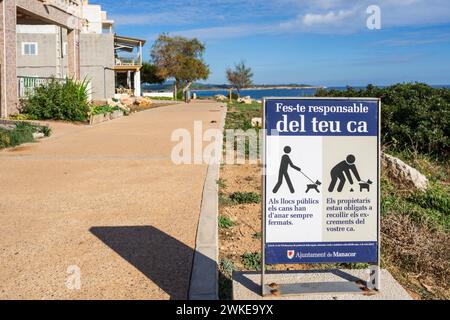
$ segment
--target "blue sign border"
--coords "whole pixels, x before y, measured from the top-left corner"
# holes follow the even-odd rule
[[[381,100],[377,98],[341,98],[319,97],[271,97],[263,99],[263,118],[264,140],[263,164],[264,168],[263,187],[262,216],[262,228],[263,232],[262,243],[262,249],[263,255],[262,259],[263,271],[266,264],[290,264],[313,263],[363,263],[380,264],[380,152],[381,142],[380,144],[381,116]],[[377,103],[376,113],[377,125],[376,133],[378,146],[377,154],[378,158],[377,175],[378,184],[377,197],[377,242],[327,242],[305,243],[266,243],[266,211],[265,207],[266,201],[266,156],[267,136],[271,134],[267,130],[267,123],[271,121],[267,117],[267,103],[273,101],[295,101],[303,103],[308,100],[317,102],[332,101],[347,101],[352,103],[365,102]],[[371,132],[370,136],[376,136]],[[293,254],[293,258],[288,257]]]

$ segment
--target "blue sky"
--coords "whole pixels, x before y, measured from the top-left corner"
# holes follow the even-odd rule
[[[254,71],[254,82],[260,84],[304,83],[329,86],[338,85],[365,85],[369,83],[383,85],[408,81],[420,81],[432,84],[450,84],[450,1],[444,0],[231,0],[90,0],[91,4],[101,4],[116,23],[116,33],[146,39],[145,56],[147,60],[153,40],[162,32],[198,38],[206,44],[205,59],[212,71],[208,83],[226,83],[225,69],[243,59]],[[369,5],[378,5],[381,10],[381,30],[368,30],[366,23],[368,16],[366,10]]]

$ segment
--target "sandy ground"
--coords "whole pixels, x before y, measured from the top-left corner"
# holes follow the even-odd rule
[[[172,148],[176,143],[170,141],[172,131],[177,128],[188,128],[192,133],[194,120],[202,120],[204,129],[218,126],[222,109],[218,103],[192,103],[165,107],[139,113],[93,127],[52,122],[53,136],[39,142],[0,152],[0,299],[183,299],[187,296],[206,165],[174,165],[170,158]],[[81,274],[81,290],[69,290],[66,285],[72,271],[71,266],[79,266]]]
[[[233,205],[221,205],[220,210],[220,214],[231,219],[236,225],[229,229],[222,229],[219,233],[219,240],[220,258],[224,258],[232,261],[237,271],[248,271],[242,262],[242,256],[246,253],[261,253],[262,242],[261,237],[262,224],[261,217],[262,204],[237,204]],[[228,198],[233,192],[255,192],[261,194],[262,180],[262,168],[258,165],[254,165],[247,164],[243,165],[224,165],[221,170],[220,177],[227,186],[220,191]],[[298,264],[293,264],[289,265],[272,265],[267,268],[270,270],[299,270],[310,269],[314,265]]]

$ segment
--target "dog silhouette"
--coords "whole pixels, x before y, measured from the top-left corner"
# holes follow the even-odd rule
[[[362,190],[368,190],[366,191],[370,192],[370,184],[371,186],[373,182],[370,180],[366,181],[368,182],[361,182],[359,183],[360,187],[360,192],[364,191]]]
[[[306,193],[307,193],[311,190],[316,190],[318,194],[319,193],[320,193],[319,189],[318,188],[321,184],[320,180],[319,182],[318,180],[316,183],[312,184],[308,184],[307,187]]]

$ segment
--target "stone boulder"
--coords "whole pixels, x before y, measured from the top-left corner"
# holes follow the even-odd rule
[[[416,169],[408,165],[401,160],[385,153],[382,153],[381,160],[382,167],[387,173],[390,179],[391,179],[403,187],[407,187],[416,190],[421,191],[425,191],[428,189],[429,183],[428,179]]]
[[[262,118],[253,118],[251,121],[251,123],[253,127],[257,127],[261,128],[262,126]]]
[[[140,98],[136,98],[136,103],[137,105],[138,103],[139,107],[144,108],[150,107],[152,105],[152,101],[150,99],[139,97]]]
[[[219,94],[218,94],[214,96],[215,99],[219,101],[227,101],[228,99],[225,95]]]
[[[251,104],[253,101],[250,96],[246,96],[246,97],[239,98],[237,101],[240,103],[245,104]]]
[[[37,132],[35,132],[32,134],[34,139],[41,139],[45,137],[45,134],[43,133]]]
[[[130,112],[130,107],[123,104],[119,101],[115,101],[114,99],[108,99],[107,102],[108,105],[113,107],[117,107],[122,110],[122,111],[126,113]]]
[[[123,105],[127,106],[128,107],[132,106],[134,104],[134,100],[130,97],[124,97],[120,99],[120,103]]]

